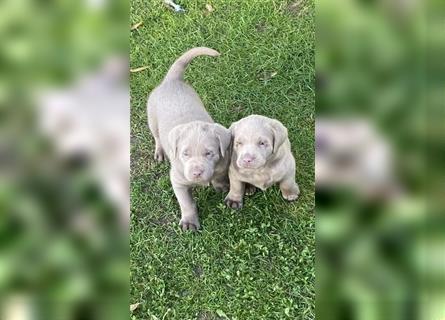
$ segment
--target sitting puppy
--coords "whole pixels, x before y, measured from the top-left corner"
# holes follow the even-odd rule
[[[237,209],[242,207],[242,199],[244,194],[252,194],[255,190],[255,186],[263,190],[278,182],[283,196],[287,200],[292,201],[297,199],[299,195],[299,188],[295,181],[295,161],[292,154],[286,128],[279,121],[258,115],[251,115],[236,122],[228,129],[232,132],[233,144],[232,159],[229,169],[230,191],[225,200],[226,203],[229,207]]]
[[[193,58],[201,55],[218,56],[218,52],[209,48],[202,47],[189,50],[174,62],[161,84],[153,90],[148,99],[147,108],[149,127],[155,140],[155,159],[162,162],[167,155],[171,164],[170,176],[173,189],[181,209],[181,217],[180,224],[183,230],[195,230],[200,228],[196,205],[192,197],[191,188],[196,185],[207,185],[211,182],[216,190],[227,191],[229,187],[227,173],[230,155],[229,147],[231,139],[230,131],[222,126],[215,123],[206,111],[199,97],[192,87],[183,81],[183,74],[186,67]]]

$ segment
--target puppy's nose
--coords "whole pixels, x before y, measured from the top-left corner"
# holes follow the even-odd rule
[[[203,171],[203,169],[195,168],[192,172],[193,177],[198,178],[202,175]]]
[[[255,159],[255,157],[250,155],[247,155],[243,157],[243,163],[246,164],[251,164]]]

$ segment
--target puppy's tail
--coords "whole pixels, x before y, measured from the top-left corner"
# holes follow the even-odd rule
[[[176,60],[170,68],[165,77],[163,81],[174,80],[183,80],[183,75],[186,68],[193,58],[203,55],[212,56],[216,57],[220,55],[218,51],[205,47],[197,47],[191,49],[186,52]]]

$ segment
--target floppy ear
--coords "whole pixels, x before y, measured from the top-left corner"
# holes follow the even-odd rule
[[[214,131],[217,138],[219,142],[219,146],[220,152],[222,157],[224,157],[226,152],[230,145],[231,141],[231,132],[227,129],[221,125],[217,124],[214,124],[215,127]]]
[[[185,127],[185,125],[179,125],[170,130],[168,137],[169,147],[172,159],[175,159],[177,156],[178,150],[178,143],[184,131]]]
[[[288,131],[286,127],[279,121],[274,119],[270,119],[268,122],[273,134],[273,152],[275,153],[288,137]]]

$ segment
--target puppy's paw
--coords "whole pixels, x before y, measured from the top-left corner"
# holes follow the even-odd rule
[[[230,198],[232,197],[227,196],[224,201],[226,205],[230,208],[235,209],[241,209],[243,205],[242,200],[243,199],[237,200],[239,199]]]
[[[246,184],[245,189],[245,195],[250,196],[256,193],[257,189],[256,187],[250,184]]]
[[[298,199],[299,195],[300,194],[283,194],[283,198],[287,200],[288,201],[294,201]]]
[[[182,230],[185,231],[189,230],[192,231],[196,231],[200,229],[200,224],[198,220],[199,219],[194,219],[182,218],[179,224]]]
[[[218,192],[225,193],[227,193],[229,190],[229,185],[227,184],[213,184],[214,189]]]
[[[298,187],[291,190],[282,191],[282,197],[288,201],[294,201],[298,199],[300,192]]]
[[[161,149],[157,149],[155,152],[154,157],[156,161],[161,162],[165,160],[165,155],[163,150]]]

